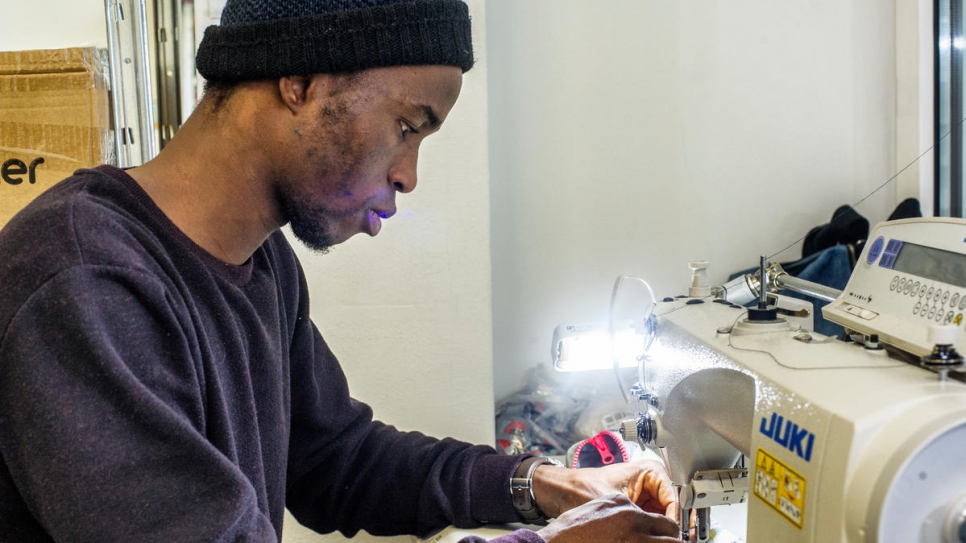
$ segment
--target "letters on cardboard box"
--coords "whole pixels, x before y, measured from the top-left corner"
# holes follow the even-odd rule
[[[112,162],[113,156],[110,135],[110,108],[105,74],[107,63],[96,48],[70,48],[66,49],[0,52],[0,228],[37,196],[78,169]]]

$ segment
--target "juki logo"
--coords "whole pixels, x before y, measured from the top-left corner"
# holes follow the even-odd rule
[[[813,433],[804,428],[800,428],[797,424],[773,412],[769,420],[762,416],[760,427],[760,432],[788,450],[796,454],[808,463],[811,457],[815,438]]]

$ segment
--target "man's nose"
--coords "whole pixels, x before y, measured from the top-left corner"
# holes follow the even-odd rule
[[[417,153],[414,151],[406,156],[397,164],[390,169],[390,181],[393,186],[398,192],[405,193],[411,192],[416,188],[417,180]]]

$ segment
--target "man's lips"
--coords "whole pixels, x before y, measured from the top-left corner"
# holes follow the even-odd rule
[[[381,230],[382,220],[378,212],[374,210],[370,210],[368,213],[366,229],[367,233],[371,236],[376,236],[379,232]]]
[[[369,210],[367,217],[366,231],[371,236],[377,235],[381,229],[382,220],[392,217],[396,211],[394,207],[392,209],[386,210],[374,208]]]

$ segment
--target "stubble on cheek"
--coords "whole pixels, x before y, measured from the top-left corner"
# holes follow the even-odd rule
[[[326,147],[312,146],[307,151],[307,157],[312,158],[317,154],[324,153],[328,156],[325,162],[325,174],[330,178],[325,181],[342,198],[352,198],[354,181],[359,177],[365,165],[365,155],[366,141],[369,137],[362,128],[360,120],[350,112],[350,103],[346,100],[334,99],[321,107],[319,112],[321,137],[317,141]]]
[[[352,200],[354,181],[358,177],[361,161],[357,159],[363,154],[364,139],[346,101],[336,97],[319,108],[316,125],[307,131],[304,126],[296,137],[311,144],[305,146],[302,156],[305,164],[301,170],[305,178],[298,180],[291,190],[282,195],[285,216],[296,236],[311,249],[326,252],[330,246],[342,241],[349,233],[341,231],[360,211]]]

